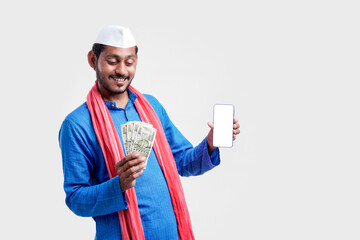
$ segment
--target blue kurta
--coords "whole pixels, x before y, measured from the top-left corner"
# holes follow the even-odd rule
[[[64,189],[66,193],[66,204],[74,213],[80,216],[91,217],[96,221],[96,239],[121,239],[121,228],[117,212],[127,208],[125,196],[121,191],[118,177],[110,179],[107,170],[104,158],[93,128],[90,114],[85,102],[65,118],[59,133],[59,139],[63,162],[64,180]],[[137,179],[135,187],[141,219],[146,239],[178,239],[177,225],[166,181],[153,150],[152,150],[148,160],[146,168],[141,176]],[[215,149],[211,155],[208,154],[206,137],[195,149],[172,123],[165,110],[155,98],[149,95],[145,95],[160,119],[175,160],[179,174],[183,176],[200,175],[216,166],[220,163],[219,149]],[[137,96],[129,90],[129,100],[125,109],[117,108],[114,102],[105,101],[121,141],[122,143],[121,125],[129,121],[141,121],[133,103]]]

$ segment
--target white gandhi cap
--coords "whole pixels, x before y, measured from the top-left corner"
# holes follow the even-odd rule
[[[136,43],[134,38],[129,28],[124,27],[116,25],[111,25],[103,28],[100,32],[95,42],[100,44],[117,47],[122,48],[128,48],[136,46]]]

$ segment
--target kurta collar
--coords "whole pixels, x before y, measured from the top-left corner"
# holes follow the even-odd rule
[[[137,95],[133,93],[133,92],[128,89],[127,91],[128,91],[129,96],[129,100],[127,104],[125,109],[126,109],[133,106],[134,103],[137,98]],[[116,110],[123,109],[117,107],[115,102],[109,101],[104,100],[105,105],[107,106],[109,110]]]

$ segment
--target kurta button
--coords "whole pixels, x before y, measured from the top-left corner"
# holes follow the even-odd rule
[[[111,107],[114,107],[114,104],[111,104]]]

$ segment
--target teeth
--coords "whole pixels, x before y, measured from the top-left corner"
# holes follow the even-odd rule
[[[113,79],[120,82],[124,82],[126,80],[123,78],[115,78]]]

